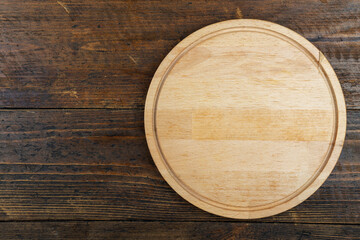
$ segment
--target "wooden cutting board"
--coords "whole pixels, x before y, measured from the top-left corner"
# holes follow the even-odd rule
[[[147,96],[145,110],[145,126],[147,142],[154,161],[163,177],[176,192],[192,204],[211,213],[232,218],[244,219],[265,217],[283,212],[301,203],[317,190],[330,174],[336,163],[342,149],[346,127],[346,111],[343,94],[339,82],[333,69],[322,53],[306,39],[285,27],[269,22],[257,20],[230,20],[205,27],[192,34],[178,44],[165,58],[154,75]]]

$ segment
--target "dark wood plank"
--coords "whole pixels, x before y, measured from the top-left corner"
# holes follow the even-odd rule
[[[85,110],[1,110],[0,141],[0,220],[81,220],[153,220],[176,221],[231,221],[205,212],[186,202],[169,187],[158,172],[147,149],[143,126],[143,112],[139,110],[83,109]],[[340,159],[334,171],[322,187],[312,196],[302,204],[286,212],[276,216],[259,220],[265,222],[330,223],[360,223],[360,172],[359,168],[360,150],[360,110],[348,111],[348,129],[345,145]]]
[[[137,222],[97,221],[61,222],[4,222],[0,223],[0,234],[3,239],[11,240],[34,239],[90,239],[94,240],[115,239],[142,239],[146,240],[151,239],[162,240],[175,239],[179,240],[184,239],[202,239],[207,240],[214,239],[219,240],[224,239],[282,239],[286,240],[297,239],[358,239],[360,235],[360,226],[352,225],[329,225],[323,224],[319,225],[309,224],[292,224],[260,223],[241,223],[207,222]]]
[[[334,67],[342,84],[349,109],[360,109],[360,66],[359,62],[360,54],[360,2],[355,0],[324,0],[286,1],[264,0],[255,2],[251,0],[241,1],[232,0],[220,1],[216,0],[202,1],[125,1],[115,0],[107,1],[63,0],[59,1],[41,0],[2,0],[0,4],[0,108],[143,108],[147,89],[156,68],[169,51],[182,39],[194,31],[209,24],[224,20],[238,18],[254,18],[272,21],[290,28],[305,36],[324,52]]]

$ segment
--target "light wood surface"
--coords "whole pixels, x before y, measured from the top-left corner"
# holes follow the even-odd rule
[[[165,58],[154,75],[147,96],[145,108],[145,127],[147,140],[151,154],[161,174],[174,190],[188,201],[202,209],[221,216],[244,219],[270,216],[287,210],[301,203],[319,188],[334,168],[342,148],[346,127],[346,112],[343,94],[335,73],[323,54],[307,40],[291,30],[273,23],[257,20],[231,20],[211,25],[195,32],[178,44]]]

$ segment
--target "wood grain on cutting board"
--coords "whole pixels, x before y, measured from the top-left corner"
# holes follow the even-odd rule
[[[231,20],[206,27],[192,34],[176,46],[163,61],[155,74],[148,93],[145,111],[145,125],[150,151],[161,173],[170,185],[182,196],[195,205],[212,213],[235,218],[258,218],[282,212],[302,202],[321,186],[335,165],[341,151],[346,127],[346,112],[342,91],[336,75],[322,53],[304,38],[290,30],[273,23],[257,20]]]

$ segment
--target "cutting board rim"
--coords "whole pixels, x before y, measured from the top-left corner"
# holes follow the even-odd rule
[[[328,61],[324,56],[316,47],[303,37],[295,32],[283,26],[267,21],[251,19],[237,19],[216,23],[205,27],[193,33],[176,45],[164,59],[158,68],[151,82],[148,92],[145,105],[144,120],[146,138],[150,152],[155,163],[161,174],[170,186],[180,195],[185,199],[196,206],[206,211],[222,216],[239,219],[247,219],[265,217],[277,214],[285,211],[301,203],[314,193],[323,183],[328,177],[335,166],[341,151],[344,142],[346,129],[346,111],[345,102],[341,87],[337,77],[333,69]],[[333,101],[333,106],[335,114],[335,125],[333,131],[333,139],[330,145],[326,159],[312,177],[303,186],[287,197],[264,206],[256,207],[252,209],[225,205],[204,197],[194,192],[177,178],[164,156],[157,138],[156,125],[156,109],[158,98],[161,92],[161,88],[167,77],[170,71],[177,61],[195,46],[201,42],[218,35],[233,31],[258,31],[265,32],[287,41],[292,45],[303,51],[318,68],[327,82]]]

